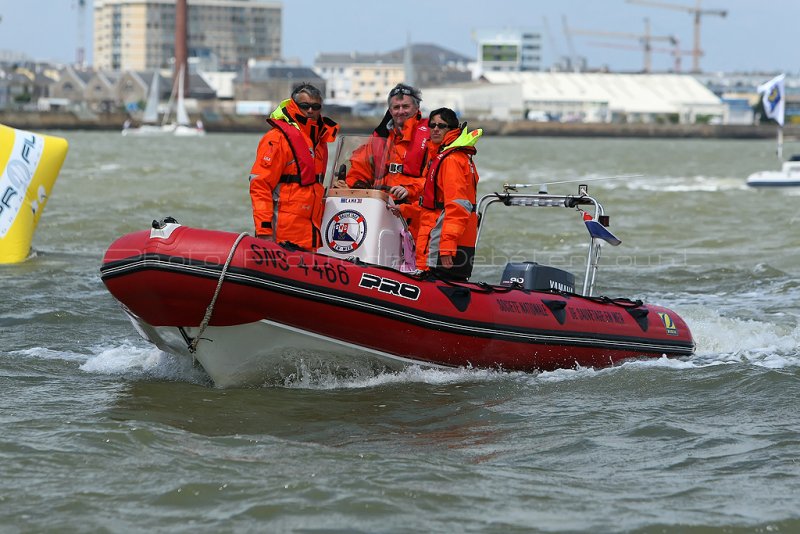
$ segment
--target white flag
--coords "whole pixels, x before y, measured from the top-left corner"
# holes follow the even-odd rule
[[[758,87],[758,92],[762,94],[762,103],[767,117],[776,121],[780,126],[784,126],[785,99],[784,82],[785,74],[782,74]]]

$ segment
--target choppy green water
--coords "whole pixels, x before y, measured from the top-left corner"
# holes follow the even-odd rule
[[[770,142],[748,141],[549,139],[482,139],[477,158],[483,193],[498,189],[503,182],[550,183],[550,192],[572,192],[577,185],[551,183],[583,179],[604,205],[623,246],[605,249],[596,294],[639,298],[676,309],[692,327],[698,354],[685,361],[635,362],[607,370],[580,369],[535,375],[466,371],[419,371],[346,380],[319,371],[301,373],[282,387],[224,390],[209,388],[203,375],[141,341],[98,278],[103,250],[119,235],[148,227],[151,220],[170,214],[186,225],[241,231],[251,230],[247,177],[258,139],[251,135],[210,135],[201,139],[130,139],[115,133],[67,132],[71,150],[35,236],[36,256],[23,264],[0,267],[3,295],[0,301],[0,526],[0,531],[161,532],[800,532],[800,326],[800,214],[800,190],[752,191],[743,185],[748,173],[778,167]],[[500,214],[482,236],[480,276],[497,278],[505,259],[523,256],[545,263],[569,262],[582,252],[581,230],[570,217],[546,221],[520,211]]]

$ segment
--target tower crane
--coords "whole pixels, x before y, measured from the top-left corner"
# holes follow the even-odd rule
[[[680,73],[682,69],[682,62],[681,57],[685,55],[691,55],[693,52],[686,50],[681,50],[677,41],[674,48],[651,47],[651,52],[669,53],[674,59],[674,64],[673,71],[676,73]],[[641,50],[638,46],[606,42],[589,42],[588,45],[631,50]]]
[[[677,39],[673,36],[655,36],[650,33],[649,19],[645,18],[645,34],[640,34],[621,32],[615,32],[592,30],[569,28],[568,32],[573,35],[586,35],[625,38],[636,39],[642,43],[644,54],[644,61],[643,72],[647,73],[651,71],[651,63],[652,41],[666,41],[673,45],[677,45]]]
[[[554,55],[561,60],[565,57],[562,53],[550,29],[547,17],[542,15],[542,22],[544,30],[547,36]]]
[[[568,26],[566,15],[562,15],[562,23],[569,54],[569,61],[570,65],[575,72],[579,72],[580,68],[578,59]]]
[[[699,59],[703,54],[700,44],[701,22],[702,15],[715,15],[723,18],[727,16],[727,11],[719,9],[705,9],[701,8],[701,0],[696,0],[695,7],[668,3],[646,0],[626,0],[630,3],[645,5],[687,12],[694,15],[694,42],[692,51],[693,61],[692,73],[700,73]]]

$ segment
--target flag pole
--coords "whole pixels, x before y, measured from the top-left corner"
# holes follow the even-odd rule
[[[782,162],[783,134],[783,129],[785,114],[785,88],[784,86],[785,74],[784,72],[765,83],[758,86],[757,90],[761,97],[761,104],[765,116],[776,121],[778,125],[777,136],[777,156]]]

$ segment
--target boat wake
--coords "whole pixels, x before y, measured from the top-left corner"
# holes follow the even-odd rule
[[[745,365],[773,369],[800,368],[800,325],[789,326],[725,316],[718,311],[699,304],[688,304],[679,309],[691,327],[697,344],[697,351],[692,357],[682,358],[633,359],[608,369],[578,368],[535,373],[509,372],[487,369],[434,369],[412,366],[400,371],[386,371],[367,366],[362,369],[350,368],[345,372],[311,356],[301,359],[296,367],[266,381],[262,386],[322,390],[347,389],[367,389],[401,383],[439,385],[471,383],[514,382],[528,384],[583,380],[629,370],[658,369],[686,370],[718,365]],[[186,382],[204,386],[211,386],[210,378],[200,369],[181,357],[164,352],[156,348],[127,341],[118,345],[103,344],[90,347],[89,354],[38,347],[8,353],[25,359],[78,362],[81,370],[87,373],[119,377],[129,380]]]
[[[742,362],[770,368],[779,368],[800,366],[800,353],[797,348],[800,344],[800,325],[788,326],[754,320],[722,316],[717,310],[698,306],[685,311],[697,345],[697,353],[690,359],[700,365]]]
[[[348,368],[345,373],[317,358],[310,358],[300,362],[294,370],[286,371],[281,375],[265,380],[263,387],[279,387],[322,390],[371,388],[389,384],[406,383],[418,383],[435,385],[479,381],[504,380],[511,376],[532,376],[528,373],[511,373],[482,369],[432,369],[412,366],[401,371],[386,371],[366,366],[362,369]],[[28,356],[84,362],[80,367],[82,371],[101,375],[118,376],[134,380],[181,381],[208,386],[212,383],[202,370],[189,364],[186,359],[162,351],[156,348],[138,347],[132,343],[114,347],[101,346],[94,348],[96,352],[88,357],[82,354],[41,350],[26,351]]]
[[[697,351],[692,357],[680,358],[633,359],[614,367],[603,369],[584,368],[566,369],[537,373],[509,372],[487,369],[434,369],[412,366],[400,371],[385,371],[366,366],[362,369],[348,369],[346,373],[315,358],[302,359],[293,370],[264,382],[263,386],[323,390],[346,389],[367,389],[401,383],[438,385],[491,382],[513,382],[534,383],[583,380],[612,373],[651,368],[668,369],[679,371],[717,365],[746,365],[774,369],[800,367],[800,326],[792,328],[759,321],[726,317],[706,307],[693,305],[679,311],[688,319],[697,343]],[[85,362],[79,367],[84,372],[125,377],[132,380],[181,381],[207,386],[212,384],[205,373],[182,358],[154,348],[126,343],[118,346],[96,346],[90,355],[41,349],[22,350],[28,357]]]
[[[204,385],[209,385],[210,381],[203,371],[193,367],[188,360],[170,354],[153,347],[142,347],[132,344],[124,344],[119,346],[99,346],[94,348],[94,354],[90,355],[80,367],[81,371],[103,375],[110,375],[121,376],[132,379],[155,380],[182,381]]]
[[[679,177],[663,176],[646,176],[625,181],[624,183],[610,183],[609,187],[624,187],[631,190],[657,192],[719,192],[724,191],[747,190],[746,186],[739,177],[707,176],[697,175],[699,176],[683,176]]]

